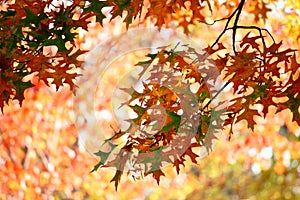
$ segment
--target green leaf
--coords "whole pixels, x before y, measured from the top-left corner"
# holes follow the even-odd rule
[[[65,26],[61,28],[63,29],[59,30],[52,30],[52,34],[53,33],[58,36],[63,37],[65,38],[62,40],[69,41],[70,41],[74,39],[76,34],[77,33],[71,33],[71,29],[75,26],[71,25],[67,25],[69,26]]]
[[[138,116],[137,118],[133,119],[133,120],[137,125],[138,123],[138,122],[142,117],[146,111],[148,109],[141,106],[137,105],[134,106],[130,106]]]
[[[102,166],[103,164],[100,162],[98,162],[91,171],[92,172],[94,172],[98,170],[98,168]]]
[[[6,41],[8,42],[7,49],[5,57],[7,58],[11,57],[17,47],[17,45],[21,40],[19,38],[15,37],[9,37],[11,38],[7,38]]]
[[[110,142],[108,143],[110,146],[110,151],[108,152],[104,152],[100,150],[98,152],[94,153],[96,156],[100,157],[100,161],[96,164],[91,172],[93,172],[97,170],[98,170],[98,168],[104,165],[108,158],[108,157],[117,146],[118,145],[114,145],[114,144]]]
[[[98,152],[94,153],[96,155],[100,157],[100,161],[95,165],[91,172],[97,171],[99,167],[103,166],[107,160],[109,155],[110,155],[111,152],[104,152],[99,150]]]
[[[251,101],[249,102],[253,102],[258,98],[266,98],[268,96],[267,91],[267,90],[269,86],[269,82],[265,82],[267,83],[259,84],[255,85],[254,90],[254,92],[250,95],[249,96],[249,97]]]
[[[25,98],[24,97],[24,92],[25,90],[34,86],[30,81],[24,82],[23,83],[22,79],[16,79],[18,80],[13,80],[13,84],[15,88],[16,92],[15,98],[13,99],[17,99],[19,101],[20,105],[21,107],[22,105],[22,103]]]
[[[12,10],[9,10],[5,11],[1,11],[0,13],[2,16],[1,17],[1,21],[6,18],[8,17],[12,17],[16,15],[16,11]]]
[[[27,26],[31,25],[29,24],[34,24],[36,28],[39,28],[40,25],[40,21],[47,18],[47,15],[42,12],[41,13],[43,14],[38,15],[34,14],[29,8],[24,8],[24,9],[26,13],[26,18],[21,21]]]
[[[54,39],[51,39],[47,40],[44,44],[44,46],[49,46],[54,45],[58,47],[58,52],[66,52],[68,51],[65,46],[65,42],[62,38],[58,37]]]
[[[168,132],[171,128],[175,126],[176,128],[176,132],[177,132],[180,125],[181,120],[181,116],[176,114],[176,113],[168,111],[169,110],[164,111],[171,117],[172,121],[163,127],[161,131],[164,132]]]
[[[199,97],[198,100],[199,102],[203,102],[205,99],[210,97],[209,93],[207,91],[203,91]]]
[[[104,19],[107,17],[101,12],[102,8],[110,6],[109,5],[106,1],[92,0],[90,5],[86,8],[83,10],[86,12],[94,12],[96,15],[96,21],[100,23],[102,26],[103,22],[103,18]]]

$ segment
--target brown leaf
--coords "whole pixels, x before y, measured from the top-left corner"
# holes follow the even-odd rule
[[[153,177],[156,181],[159,186],[160,178],[161,176],[165,176],[165,174],[161,171],[163,170],[159,169],[157,170],[145,173],[145,177],[146,176],[150,174],[152,174]]]

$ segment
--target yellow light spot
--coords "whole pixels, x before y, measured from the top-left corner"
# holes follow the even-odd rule
[[[32,129],[32,131],[34,134],[38,133],[38,131],[37,127],[34,126]]]

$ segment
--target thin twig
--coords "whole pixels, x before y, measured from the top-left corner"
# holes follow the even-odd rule
[[[243,7],[245,2],[245,0],[241,0],[241,1],[237,9],[237,13],[235,19],[234,24],[232,28],[233,28],[233,32],[232,39],[233,50],[235,54],[236,55],[237,55],[236,46],[235,48],[236,33],[238,21]]]
[[[264,37],[262,33],[262,31],[266,31],[274,43],[275,43],[275,40],[271,33],[266,29],[265,28],[261,28],[256,26],[243,26],[239,25],[235,27],[231,27],[227,29],[229,30],[232,29],[233,31],[239,29],[255,29],[259,31],[259,35],[260,35],[262,41],[263,47],[266,47],[266,43]],[[265,58],[264,59],[260,59],[262,60],[264,64],[266,63]]]
[[[259,31],[260,32],[260,36],[262,36],[262,31],[266,31],[274,43],[276,43],[276,42],[273,36],[269,31],[270,30],[264,29],[266,28],[262,28],[255,26],[242,26],[240,25],[235,28],[240,29],[255,29]],[[263,43],[265,44],[264,40]]]
[[[209,23],[204,21],[198,20],[198,22],[208,25],[213,25],[217,22],[224,21],[224,20],[228,20],[230,16],[229,17],[225,17],[220,19],[215,20],[214,19],[212,23]]]
[[[232,83],[229,81],[227,81],[219,91],[218,89],[218,91],[205,105],[202,109],[203,110],[205,110],[214,99],[229,85],[229,83]]]
[[[225,33],[228,29],[229,24],[231,20],[235,15],[238,10],[239,6],[238,8],[234,10],[234,11],[227,19],[227,21],[223,30],[216,40],[212,45],[211,47],[213,48],[219,41],[221,38]]]

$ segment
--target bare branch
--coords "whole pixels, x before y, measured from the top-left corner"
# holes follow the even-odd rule
[[[237,15],[236,15],[233,27],[233,31],[232,40],[233,50],[236,56],[237,54],[235,46],[236,34],[236,33],[238,21],[243,7],[245,2],[245,0],[241,0],[241,1],[237,9]]]

